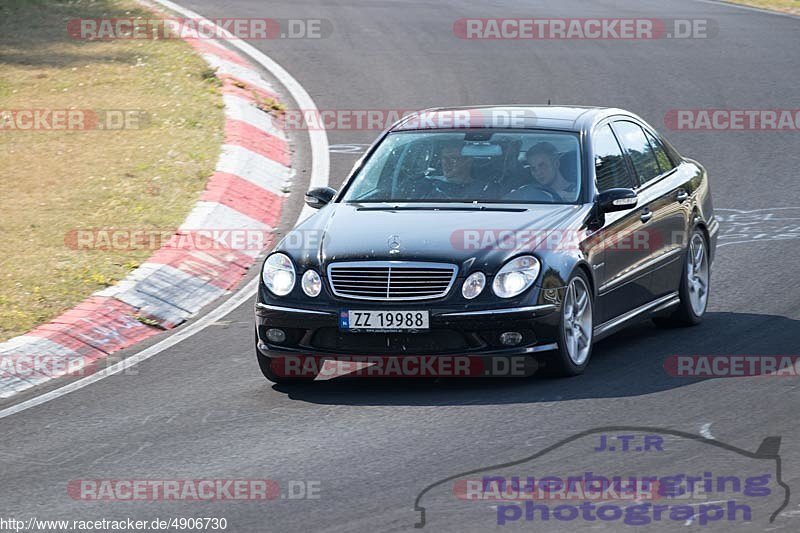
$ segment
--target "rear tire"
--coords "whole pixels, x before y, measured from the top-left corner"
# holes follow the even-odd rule
[[[561,309],[561,318],[559,328],[558,350],[546,359],[547,363],[544,373],[556,377],[571,377],[583,373],[588,364],[591,357],[593,334],[593,296],[587,275],[579,269],[573,273],[568,282]]]
[[[696,227],[691,234],[685,257],[679,289],[680,303],[670,316],[652,318],[655,324],[662,327],[691,326],[699,324],[702,320],[707,308],[710,285],[710,267],[707,240],[703,231]]]

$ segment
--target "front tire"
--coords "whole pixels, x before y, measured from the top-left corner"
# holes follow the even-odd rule
[[[687,249],[679,290],[680,301],[677,308],[669,317],[653,319],[657,326],[691,326],[699,324],[702,320],[707,308],[710,283],[710,266],[707,239],[701,229],[695,228],[691,235]]]
[[[593,296],[588,278],[584,272],[579,269],[570,277],[562,304],[559,331],[558,350],[548,361],[547,374],[559,377],[569,377],[583,373],[589,362],[592,350],[593,330]]]

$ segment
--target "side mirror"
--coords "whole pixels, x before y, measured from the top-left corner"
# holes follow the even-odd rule
[[[336,195],[337,191],[329,187],[322,187],[309,190],[305,195],[305,203],[310,207],[318,209],[328,204],[333,198]]]
[[[637,194],[633,189],[623,188],[614,188],[601,192],[597,198],[597,204],[601,212],[608,213],[606,212],[624,211],[635,207],[638,202],[638,198]]]

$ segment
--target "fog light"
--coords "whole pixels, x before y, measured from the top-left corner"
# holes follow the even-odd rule
[[[500,335],[500,342],[504,345],[511,346],[515,346],[521,343],[523,337],[521,333],[517,332],[505,332]]]
[[[282,329],[271,328],[266,331],[266,336],[269,341],[275,343],[283,343],[286,339],[286,334]]]

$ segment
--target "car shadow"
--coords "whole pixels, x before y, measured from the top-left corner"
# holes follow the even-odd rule
[[[608,398],[638,396],[682,387],[709,379],[742,379],[738,378],[698,378],[674,377],[665,370],[665,364],[671,355],[800,355],[800,321],[780,316],[725,312],[709,312],[700,326],[669,329],[658,328],[650,321],[641,322],[597,343],[589,367],[583,375],[571,378],[555,379],[536,376],[524,378],[344,378],[296,384],[275,384],[273,389],[287,394],[291,399],[320,404],[343,405],[395,405],[418,406],[451,405],[482,405],[547,402],[593,398]]]

